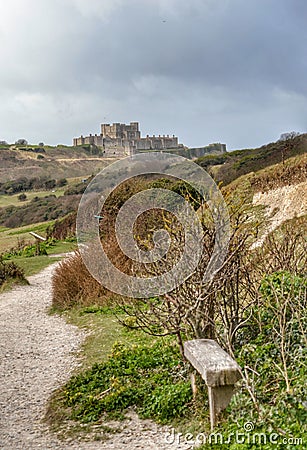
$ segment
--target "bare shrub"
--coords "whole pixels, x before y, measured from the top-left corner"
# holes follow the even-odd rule
[[[77,212],[72,212],[63,218],[56,220],[54,224],[48,227],[46,231],[47,235],[47,238],[52,238],[58,240],[63,240],[69,238],[75,237],[76,225],[76,220]]]
[[[111,301],[110,298],[110,293],[97,281],[91,276],[83,262],[79,252],[75,252],[73,255],[63,260],[55,270],[52,281],[53,293],[53,306],[58,309],[63,310],[75,306],[86,306],[95,304],[100,305],[104,305]]]

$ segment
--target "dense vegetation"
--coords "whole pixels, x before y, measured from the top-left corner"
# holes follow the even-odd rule
[[[76,195],[69,195],[58,198],[52,194],[42,198],[36,196],[28,203],[21,206],[16,206],[12,205],[4,208],[0,208],[0,225],[6,227],[13,228],[35,223],[53,220],[64,216],[76,210],[80,200],[80,196]]]
[[[127,273],[131,270],[130,260],[124,255],[119,246],[114,231],[114,226],[118,212],[124,203],[133,195],[145,189],[158,188],[166,188],[183,196],[187,199],[196,210],[200,204],[200,195],[191,187],[181,181],[174,179],[159,179],[155,176],[138,179],[133,179],[128,182],[123,183],[116,189],[112,192],[104,206],[102,214],[103,218],[100,222],[100,231],[105,249],[110,258],[118,268]],[[56,275],[54,279],[53,296],[54,305],[59,309],[64,309],[68,306],[79,305],[88,305],[94,301],[98,302],[100,301],[105,302],[107,297],[112,295],[94,279],[89,274],[85,266],[79,253],[76,253],[74,257],[69,258],[61,263],[59,270],[56,271]],[[66,217],[55,222],[47,231],[47,236],[57,239],[63,239],[74,236],[75,230],[75,226],[76,214],[72,213]],[[160,226],[163,227],[163,222],[159,213],[153,211],[153,214],[146,215],[146,220],[142,217],[138,224],[138,235],[141,240],[147,236],[149,231],[151,233]]]
[[[88,177],[84,182],[77,183],[71,186],[65,188],[63,195],[59,199],[55,194],[51,193],[43,197],[39,196],[33,197],[31,201],[24,205],[20,206],[10,205],[6,207],[0,208],[0,225],[11,228],[19,227],[20,226],[62,218],[71,213],[76,211],[81,197],[92,177]],[[67,184],[67,180],[63,179],[55,180],[56,179],[34,178],[29,179],[23,178],[15,181],[11,181],[0,184],[0,194],[8,194],[10,195],[22,192],[17,199],[23,201],[28,197],[24,195],[24,191],[46,190],[49,191],[56,188],[64,188]]]
[[[58,219],[53,223],[47,227],[46,232],[47,238],[50,239],[60,240],[73,239],[75,238],[76,226],[76,221],[77,213],[73,212],[59,219]]]
[[[80,375],[73,377],[62,392],[62,400],[65,406],[71,408],[71,418],[87,422],[97,421],[104,414],[110,414],[114,416],[129,407],[136,407],[141,418],[154,418],[160,422],[164,423],[177,416],[187,414],[192,403],[192,396],[188,373],[188,366],[183,364],[177,348],[170,342],[164,341],[163,352],[161,352],[161,341],[151,344],[140,344],[129,348],[122,344],[115,344],[108,360],[104,363],[96,364],[88,371]]]
[[[255,172],[270,166],[284,162],[291,157],[303,155],[307,152],[307,133],[294,138],[289,142],[281,140],[255,149],[248,149],[229,152],[222,155],[210,155],[199,158],[196,162],[210,173],[214,177],[217,182],[222,182],[225,186],[243,175]],[[306,166],[305,168],[305,177],[306,175]]]

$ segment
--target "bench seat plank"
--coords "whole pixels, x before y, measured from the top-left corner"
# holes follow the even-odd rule
[[[241,377],[239,365],[213,340],[209,339],[195,339],[197,340],[186,341],[184,344],[184,353],[186,358],[201,375],[208,386],[212,387],[234,385]]]

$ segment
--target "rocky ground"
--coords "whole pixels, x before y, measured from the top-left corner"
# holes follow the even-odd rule
[[[42,421],[45,413],[48,398],[54,390],[66,381],[78,364],[78,351],[85,336],[79,329],[66,323],[62,318],[47,313],[51,302],[51,278],[55,265],[52,265],[39,274],[29,278],[30,286],[17,286],[11,291],[0,295],[0,449],[10,450],[47,449],[73,449],[88,450],[92,449],[141,450],[157,450],[190,449],[192,445],[172,443],[169,428],[158,426],[150,421],[141,421],[132,411],[128,420],[117,424],[112,424],[118,432],[109,436],[108,440],[94,441],[89,442],[72,440],[61,441],[52,433]]]
[[[265,233],[258,242],[258,245],[261,245],[267,235],[281,225],[284,221],[305,215],[307,212],[307,182],[303,182],[298,184],[280,187],[266,192],[257,192],[253,198],[253,204],[257,206],[262,205],[266,206],[266,216],[268,220],[268,225]]]

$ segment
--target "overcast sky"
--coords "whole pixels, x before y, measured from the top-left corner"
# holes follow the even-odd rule
[[[281,133],[292,130],[307,132],[307,0],[0,0],[0,139],[11,142],[24,137],[32,143],[70,144],[74,136],[99,133],[99,123],[140,121],[142,134],[177,134],[182,143],[189,146],[201,146],[213,142],[224,142],[229,149],[253,147],[277,140]]]

